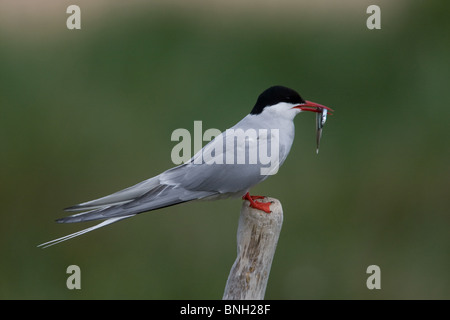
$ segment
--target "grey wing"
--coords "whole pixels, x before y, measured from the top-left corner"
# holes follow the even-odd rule
[[[202,162],[196,165],[196,159],[206,151],[214,149],[218,157],[223,156],[224,149],[219,147],[223,146],[223,135],[219,135],[187,163],[168,170],[157,176],[120,191],[104,197],[77,205],[66,209],[66,211],[87,211],[56,220],[61,223],[67,223],[97,220],[106,220],[94,226],[52,241],[47,242],[39,246],[47,247],[86,233],[121,220],[132,217],[140,213],[157,209],[193,200],[202,199],[223,194],[244,194],[249,188],[268,177],[260,174],[261,165],[255,164],[235,164],[215,163],[209,164]],[[236,148],[245,148],[244,152],[253,152],[241,145]]]
[[[260,162],[258,155],[258,141],[260,137],[246,137],[246,140],[238,142],[233,135],[228,135],[223,132],[196,154],[191,160],[188,172],[181,178],[176,179],[184,188],[206,191],[213,190],[220,194],[237,194],[241,193],[245,194],[250,188],[266,179],[269,176],[262,174],[261,170],[264,166]]]
[[[107,205],[117,205],[126,203],[131,201],[156,187],[160,184],[158,177],[154,177],[147,180],[141,182],[135,185],[117,192],[101,198],[94,200],[86,202],[64,209],[66,211],[83,211],[91,209],[101,208]]]
[[[189,172],[186,173],[179,182],[182,187],[189,190],[196,190],[199,192],[212,192],[215,194],[244,194],[253,186],[265,179],[267,177],[260,174],[260,167],[255,165],[241,164],[203,164],[201,165],[191,165]]]
[[[189,165],[185,164],[168,170],[156,177],[146,180],[136,185],[102,198],[80,204],[66,209],[66,211],[71,211],[90,210],[56,220],[61,223],[67,223],[107,219],[128,216],[132,216],[140,213],[157,209],[189,201],[199,199],[213,195],[215,191],[198,191],[194,189],[186,189],[176,180],[181,180],[186,176],[189,171]]]

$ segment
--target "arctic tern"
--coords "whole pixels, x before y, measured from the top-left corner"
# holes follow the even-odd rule
[[[286,159],[293,143],[295,131],[293,119],[299,113],[304,111],[317,112],[316,126],[317,130],[317,153],[327,112],[333,110],[327,107],[304,99],[294,90],[281,86],[273,86],[261,93],[250,113],[234,126],[217,136],[187,162],[128,188],[98,199],[82,203],[65,209],[67,211],[84,211],[56,220],[60,223],[69,223],[96,220],[105,220],[100,223],[84,230],[41,244],[40,247],[47,247],[141,213],[195,200],[218,199],[230,197],[240,197],[244,200],[248,200],[250,206],[270,214],[270,204],[256,201],[264,197],[248,195],[250,189],[276,172]],[[268,170],[268,161],[263,162],[261,151],[264,145],[266,157],[270,148],[273,162]],[[244,139],[240,139],[229,132],[244,132]],[[205,155],[209,155],[209,163],[206,159]]]

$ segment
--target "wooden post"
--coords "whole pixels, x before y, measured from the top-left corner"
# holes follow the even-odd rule
[[[249,201],[244,201],[241,210],[237,235],[237,257],[232,267],[227,281],[223,298],[225,300],[260,300],[264,299],[267,284],[273,259],[282,225],[283,215],[281,203],[277,199],[266,197],[263,199],[258,199],[258,201],[265,202],[272,202],[270,208],[272,212],[268,214],[262,211],[249,207]]]

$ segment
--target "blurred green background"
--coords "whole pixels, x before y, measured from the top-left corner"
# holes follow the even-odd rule
[[[248,114],[260,93],[269,86],[279,84],[297,89],[304,98],[332,107],[336,111],[326,124],[319,155],[315,155],[315,116],[303,113],[296,118],[296,138],[290,155],[279,173],[251,191],[280,199],[284,209],[284,222],[266,293],[266,299],[450,299],[450,162],[449,137],[450,76],[449,5],[442,1],[324,1],[222,2],[201,0],[185,3],[174,0],[167,2],[76,1],[81,9],[81,30],[66,29],[66,9],[73,1],[33,1],[3,1],[0,5],[0,299],[220,299],[236,253],[236,234],[241,200],[182,204],[133,218],[44,250],[35,245],[85,228],[91,224],[60,225],[53,221],[65,214],[61,208],[109,194],[171,168],[170,153],[176,142],[169,141],[172,131],[179,127],[192,131],[194,120],[203,120],[203,128],[226,129]],[[73,263],[81,267],[81,290],[66,289],[66,268]],[[381,30],[366,29],[367,8],[371,3],[381,6]],[[366,268],[373,263],[381,267],[381,290],[368,290]]]

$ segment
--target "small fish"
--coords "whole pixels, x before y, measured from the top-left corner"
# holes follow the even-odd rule
[[[320,142],[322,135],[323,127],[326,121],[327,117],[328,110],[332,111],[331,109],[327,108],[319,108],[316,115],[316,131],[317,129],[316,136],[316,140],[317,146],[316,151],[317,155],[319,152]]]

